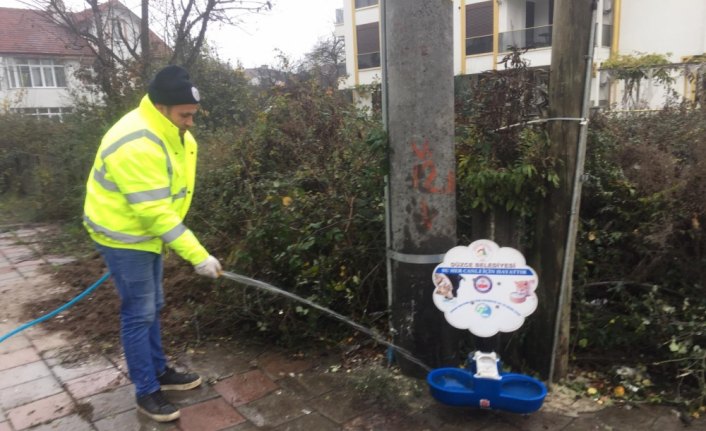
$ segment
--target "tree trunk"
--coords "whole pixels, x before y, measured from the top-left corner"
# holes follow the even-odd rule
[[[140,24],[141,28],[140,35],[141,52],[142,70],[141,69],[142,77],[142,81],[146,83],[149,82],[151,69],[150,33],[149,24],[149,0],[142,0],[141,7],[141,15],[142,13]]]

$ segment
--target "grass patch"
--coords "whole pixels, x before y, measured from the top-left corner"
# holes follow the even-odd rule
[[[363,395],[365,399],[371,400],[390,409],[403,410],[413,410],[423,408],[429,400],[424,381],[403,375],[398,368],[390,368],[377,364],[372,364],[364,368],[360,368],[350,375],[353,387]]]
[[[78,257],[86,257],[96,251],[94,245],[84,227],[78,223],[60,224],[57,229],[48,234],[41,243],[41,247],[45,254]]]
[[[12,196],[0,196],[0,229],[7,226],[11,226],[34,223],[38,218],[38,203],[34,202],[30,199],[24,199]]]

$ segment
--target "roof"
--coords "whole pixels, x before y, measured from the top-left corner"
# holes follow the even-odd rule
[[[87,44],[64,28],[50,21],[45,12],[28,9],[0,8],[0,54],[56,55],[61,56],[82,56],[93,55]]]
[[[95,56],[86,41],[75,35],[68,29],[52,21],[47,12],[34,9],[0,8],[0,55],[7,54],[74,56]],[[167,56],[170,52],[169,48],[160,37],[150,30],[150,40],[154,56]],[[138,17],[127,8],[118,0],[110,0],[99,5],[100,11],[104,12],[112,8],[121,8],[139,21]],[[90,19],[92,12],[88,9],[74,14],[75,21],[80,24]]]

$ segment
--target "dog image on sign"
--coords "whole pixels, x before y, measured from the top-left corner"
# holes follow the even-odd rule
[[[525,258],[518,250],[508,247],[499,247],[495,242],[488,240],[478,240],[467,246],[454,247],[445,254],[444,261],[435,268],[432,278],[435,287],[433,295],[434,304],[443,312],[448,323],[459,329],[467,329],[478,337],[490,337],[500,332],[512,332],[522,326],[526,317],[536,310],[537,304],[536,290],[538,282],[536,272],[526,264]]]

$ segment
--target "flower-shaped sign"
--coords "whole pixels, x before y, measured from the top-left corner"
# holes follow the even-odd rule
[[[537,297],[535,293],[538,281],[535,271],[527,265],[524,256],[517,250],[507,247],[499,247],[495,242],[488,240],[478,240],[467,246],[454,247],[446,253],[444,261],[435,268],[433,275],[434,288],[433,299],[435,304],[445,315],[446,320],[453,326],[460,329],[467,329],[476,336],[489,337],[499,332],[511,332],[517,330],[524,323],[525,317],[534,312],[537,306]]]

